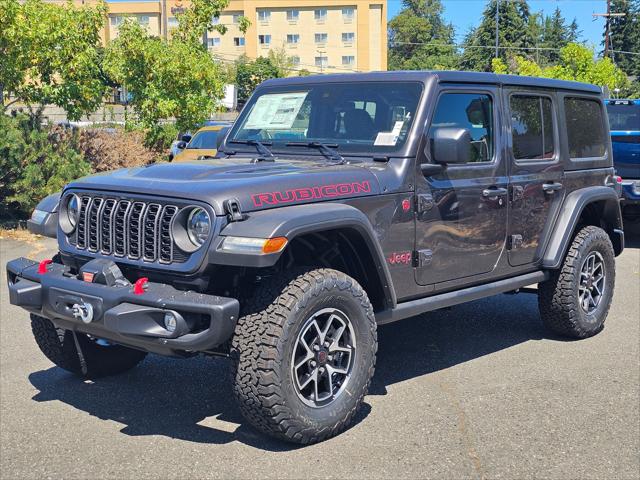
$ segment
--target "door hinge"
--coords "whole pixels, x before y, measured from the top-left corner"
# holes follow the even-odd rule
[[[513,201],[517,201],[523,198],[524,194],[524,187],[520,185],[516,185],[512,186],[511,196],[511,200]]]
[[[523,242],[523,236],[519,234],[515,234],[508,237],[508,249],[510,250],[514,250],[521,247]]]
[[[430,265],[432,261],[433,257],[433,253],[431,249],[421,249],[423,250],[413,251],[413,260],[414,267],[422,267]]]
[[[431,194],[418,194],[417,197],[417,212],[422,213],[428,211],[432,209],[434,205],[434,201]]]

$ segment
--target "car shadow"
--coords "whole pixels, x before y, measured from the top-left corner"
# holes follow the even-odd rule
[[[199,443],[222,444],[238,441],[257,448],[272,451],[292,450],[298,447],[263,436],[244,421],[233,399],[229,380],[229,365],[227,360],[201,357],[179,360],[150,355],[140,366],[123,375],[86,382],[56,367],[32,373],[28,378],[38,392],[32,399],[38,402],[60,401],[100,419],[114,421],[125,425],[120,432],[133,436],[159,435]],[[379,347],[376,373],[370,388],[370,395],[385,395],[389,385],[425,375],[529,341],[542,339],[546,334],[540,321],[535,294],[500,295],[379,327]],[[366,402],[355,420],[355,425],[368,416],[372,408]]]

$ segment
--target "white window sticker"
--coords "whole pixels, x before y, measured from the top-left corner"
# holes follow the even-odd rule
[[[396,146],[404,121],[396,121],[394,125],[393,130],[389,132],[379,132],[375,140],[374,146]]]
[[[243,128],[246,129],[287,129],[291,128],[308,93],[309,92],[294,92],[296,93],[266,94],[258,98],[247,119]]]

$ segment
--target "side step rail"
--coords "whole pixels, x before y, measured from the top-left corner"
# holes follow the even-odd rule
[[[514,290],[548,280],[549,272],[538,271],[515,277],[444,293],[406,302],[399,303],[394,309],[381,311],[376,314],[376,320],[379,325],[397,321],[427,312],[475,300]]]

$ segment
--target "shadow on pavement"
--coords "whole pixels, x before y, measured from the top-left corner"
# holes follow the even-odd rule
[[[260,449],[275,451],[291,450],[298,447],[263,436],[244,422],[234,401],[228,379],[228,364],[226,360],[199,357],[179,360],[150,355],[138,368],[119,376],[86,382],[56,367],[32,373],[28,379],[39,392],[33,398],[36,402],[60,401],[103,420],[111,420],[125,425],[121,432],[131,436],[160,435],[193,442],[219,444],[238,441]],[[376,373],[370,389],[370,395],[386,395],[386,386],[435,372],[527,341],[541,339],[545,334],[539,317],[535,295],[521,294],[516,296],[502,295],[431,313],[379,328],[379,347]],[[359,423],[370,413],[371,407],[366,403],[354,422]]]

